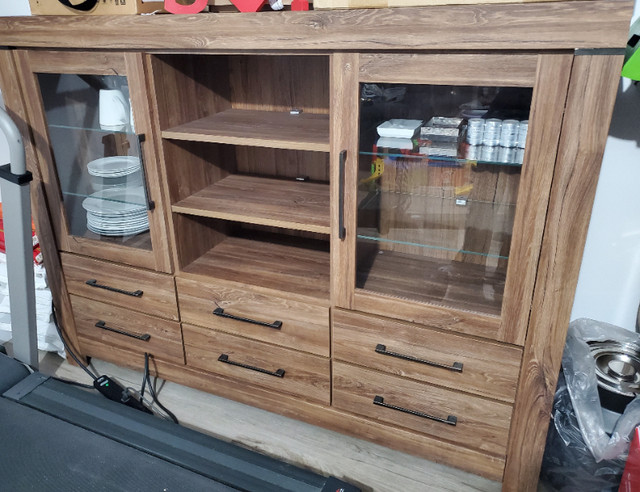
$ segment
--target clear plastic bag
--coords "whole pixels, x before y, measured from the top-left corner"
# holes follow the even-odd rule
[[[617,490],[622,476],[633,431],[640,423],[640,397],[636,397],[627,407],[616,423],[610,436],[606,431],[598,391],[595,360],[591,353],[587,342],[602,342],[613,341],[640,345],[640,337],[635,333],[610,324],[582,318],[574,321],[570,324],[562,362],[562,369],[554,400],[551,425],[548,433],[540,480],[555,490],[568,492],[579,490],[583,492]]]

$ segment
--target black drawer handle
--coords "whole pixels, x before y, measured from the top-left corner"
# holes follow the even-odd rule
[[[446,424],[456,426],[457,422],[457,417],[450,415],[445,419],[427,414],[422,412],[408,409],[384,403],[384,398],[380,396],[376,395],[373,400],[373,404],[381,406],[413,415],[424,418],[432,420]]]
[[[400,354],[386,350],[386,346],[382,344],[377,344],[375,350],[378,354],[386,355],[406,360],[420,363],[461,373],[463,370],[463,364],[459,362],[455,362],[451,365],[446,365],[431,361],[418,358],[413,356]]]
[[[94,326],[102,329],[137,339],[144,341],[147,341],[152,337],[148,334],[138,334],[125,331],[114,328],[107,326],[105,322],[100,319]]]
[[[276,371],[269,371],[265,369],[229,360],[228,355],[226,354],[221,354],[218,359],[218,361],[232,365],[248,369],[276,377],[283,378],[285,374],[285,370],[281,369],[277,369]]]
[[[144,294],[142,290],[131,291],[127,291],[120,289],[104,285],[98,284],[96,279],[91,279],[84,282],[88,285],[93,287],[100,288],[110,291],[130,296],[136,297],[140,297]]]
[[[217,307],[213,312],[214,315],[248,323],[267,327],[275,329],[280,329],[283,323],[277,320],[271,323],[255,320],[249,318],[241,317],[230,314],[224,312],[224,309]]]

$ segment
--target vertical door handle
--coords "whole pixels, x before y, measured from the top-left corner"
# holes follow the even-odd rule
[[[146,138],[144,134],[137,134],[138,147],[139,155],[141,163],[141,170],[144,188],[146,198],[147,202],[147,210],[152,211],[155,207],[155,203],[150,197],[148,182],[145,163],[143,147],[143,143],[145,142]]]
[[[339,239],[344,240],[346,236],[346,231],[344,221],[344,215],[345,171],[346,156],[347,152],[346,150],[341,150],[339,157],[339,177],[338,206],[339,210],[338,225],[338,235]]]

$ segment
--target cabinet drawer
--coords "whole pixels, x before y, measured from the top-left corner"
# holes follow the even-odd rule
[[[434,386],[334,361],[333,368],[333,405],[337,408],[369,417],[376,420],[403,427],[497,455],[505,455],[512,407],[508,404],[487,400],[464,393]]]
[[[522,353],[520,348],[470,338],[432,329],[419,325],[345,311],[333,310],[333,355],[336,359],[423,381],[509,402],[514,400]]]
[[[82,347],[83,339],[97,341],[106,346],[124,349],[140,354],[142,363],[145,361],[142,355],[146,352],[152,354],[157,358],[177,363],[184,364],[184,359],[180,327],[179,323],[150,316],[96,301],[72,295],[70,297],[78,336]]]
[[[318,306],[261,293],[249,288],[242,288],[219,281],[203,283],[177,277],[176,281],[182,321],[227,332],[328,357],[330,340],[328,307]]]
[[[186,358],[188,366],[212,372],[238,381],[277,391],[301,396],[321,402],[328,405],[330,401],[330,373],[329,360],[324,358],[262,343],[206,328],[183,324],[183,330]]]
[[[174,320],[178,320],[178,314],[173,277],[167,275],[65,253],[61,253],[62,264],[68,289],[70,293],[104,302],[114,303],[125,308]]]

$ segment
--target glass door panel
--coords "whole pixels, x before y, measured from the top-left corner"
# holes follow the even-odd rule
[[[151,249],[148,212],[149,205],[145,184],[144,166],[140,154],[140,144],[135,132],[126,76],[112,75],[87,75],[39,73],[38,79],[43,101],[48,131],[62,197],[69,233],[75,236],[147,250]]]
[[[532,88],[445,86],[410,84],[361,84],[359,154],[356,287],[393,297],[498,315],[501,309],[532,95]]]

